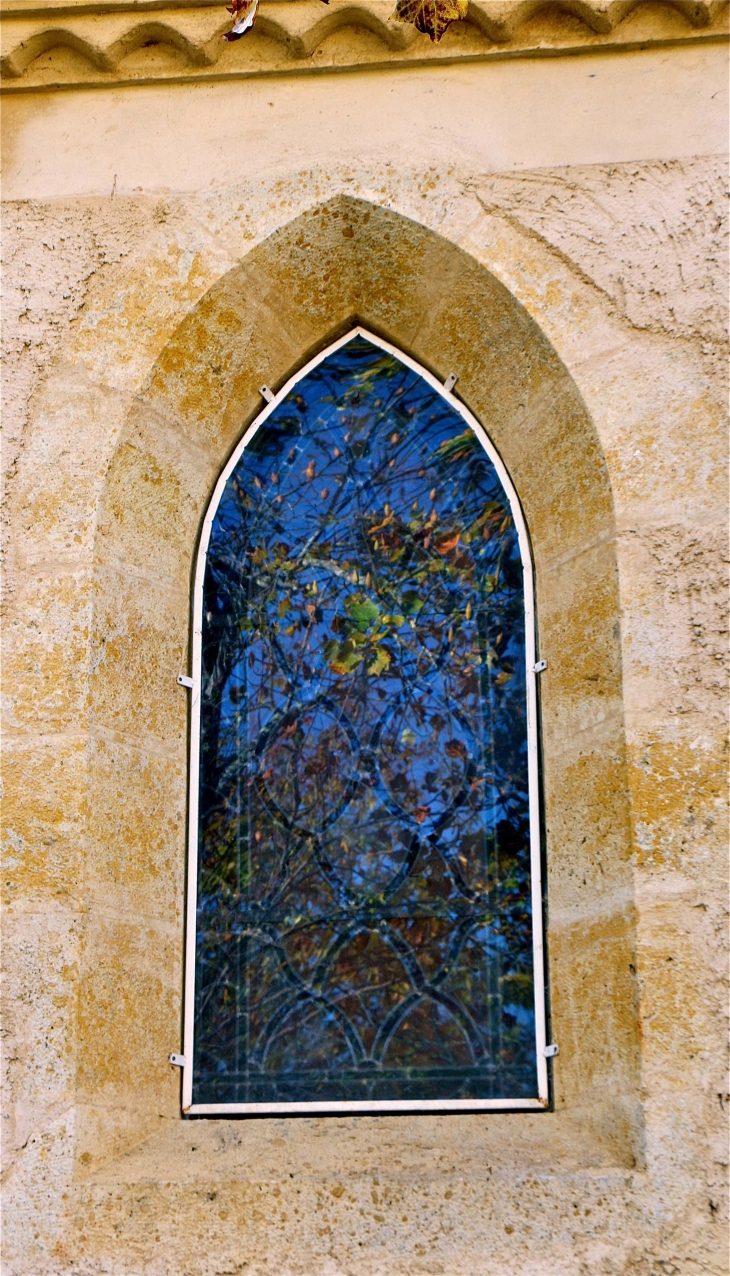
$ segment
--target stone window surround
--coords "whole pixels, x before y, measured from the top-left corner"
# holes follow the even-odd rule
[[[340,196],[298,217],[253,250],[209,290],[171,338],[128,415],[109,468],[97,535],[95,627],[121,635],[96,664],[90,691],[90,731],[112,729],[130,739],[161,735],[178,757],[185,753],[185,701],[175,677],[186,665],[190,628],[190,588],[201,521],[219,473],[244,430],[260,410],[260,384],[278,387],[315,354],[358,323],[382,336],[441,379],[456,372],[461,397],[492,437],[520,496],[534,552],[540,650],[551,662],[541,687],[547,881],[547,946],[553,1039],[560,1042],[552,1116],[507,1117],[530,1122],[530,1138],[555,1138],[540,1121],[582,1128],[584,1141],[603,1143],[621,1165],[641,1163],[640,1087],[634,949],[634,908],[618,626],[619,612],[614,516],[607,470],[597,435],[577,388],[545,336],[507,289],[465,252],[415,222],[358,200]],[[119,1071],[114,1089],[134,1110],[155,1109],[181,1008],[183,927],[181,914],[177,947],[158,1013],[152,1013],[147,1056],[126,1080]],[[83,996],[94,1001],[116,967],[127,1000],[135,983],[135,943],[115,953],[111,929],[90,917]],[[90,1062],[81,1072],[79,1101],[90,1109],[103,1107],[108,1090]],[[182,888],[184,845],[171,846],[169,872]],[[124,1017],[108,1026],[107,1052],[125,1030]],[[94,767],[106,768],[110,759],[91,751],[90,792],[95,792]],[[102,838],[88,853],[102,863],[110,854]],[[150,807],[154,805],[155,775],[148,769]]]

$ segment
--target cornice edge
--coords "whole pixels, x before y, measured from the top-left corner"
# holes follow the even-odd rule
[[[7,0],[0,19],[2,92],[35,92],[307,74],[524,58],[565,56],[715,42],[728,39],[729,0],[666,0],[661,10],[653,0],[559,0],[547,7],[543,0],[471,0],[467,20],[453,25],[436,46],[409,25],[391,21],[392,0],[333,0],[326,10],[318,0],[263,0],[256,28],[232,46],[220,38],[231,22],[219,0],[63,0],[39,8],[20,0]]]

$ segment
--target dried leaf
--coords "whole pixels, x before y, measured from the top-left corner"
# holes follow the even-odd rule
[[[386,514],[386,516],[383,521],[371,528],[369,534],[372,535],[384,528],[393,520],[394,514],[391,512]]]
[[[388,651],[384,648],[379,646],[375,648],[375,658],[368,667],[368,673],[377,676],[382,672],[388,669],[391,663],[391,657]]]
[[[451,22],[466,19],[468,8],[468,0],[398,0],[392,17],[398,20],[413,23],[417,30],[429,35],[431,41],[439,41]]]
[[[436,539],[434,543],[436,550],[442,555],[446,554],[457,546],[460,536],[459,530],[455,533],[448,533]]]
[[[234,24],[230,31],[224,34],[222,38],[228,42],[232,42],[241,38],[253,25],[257,15],[259,0],[232,0],[228,10],[235,18]]]

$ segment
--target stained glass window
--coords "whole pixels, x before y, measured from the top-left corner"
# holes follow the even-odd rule
[[[187,1094],[192,1111],[322,1108],[541,1106],[545,1099],[541,966],[536,970],[535,900],[539,900],[531,665],[534,655],[524,533],[499,460],[466,412],[406,359],[358,329],[294,382],[246,439],[222,477],[208,516],[200,558],[192,795],[193,820],[194,984],[189,999]]]

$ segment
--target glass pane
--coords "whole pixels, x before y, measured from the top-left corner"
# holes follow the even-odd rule
[[[490,458],[460,415],[412,369],[358,336],[306,375],[254,436],[229,478],[213,524],[204,587],[194,1103],[482,1099],[534,1097],[537,1093],[531,931],[523,576],[517,536],[506,496]]]

